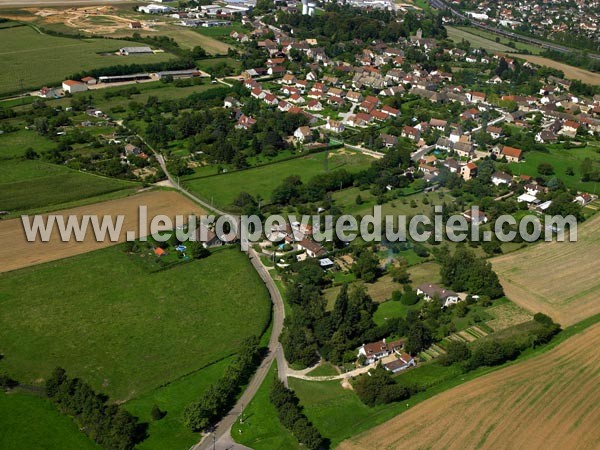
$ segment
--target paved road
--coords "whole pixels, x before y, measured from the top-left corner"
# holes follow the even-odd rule
[[[272,329],[268,346],[268,353],[255,373],[247,387],[232,409],[221,420],[210,435],[206,435],[199,443],[191,448],[195,450],[223,449],[240,450],[247,449],[247,447],[235,443],[231,435],[233,426],[243,410],[244,406],[249,404],[265,379],[274,360],[277,360],[279,377],[287,387],[287,375],[288,366],[279,338],[282,331],[285,314],[283,300],[279,290],[269,272],[254,249],[250,248],[247,253],[253,266],[267,287],[273,305],[272,320]],[[148,146],[155,154],[170,183],[174,188],[206,208],[211,209],[218,214],[225,215],[226,213],[215,208],[198,198],[181,187],[168,172],[164,157],[150,146]]]
[[[231,435],[233,426],[241,413],[245,405],[248,405],[262,384],[270,369],[272,363],[276,358],[278,363],[280,379],[287,385],[287,377],[285,376],[287,365],[279,339],[283,327],[284,309],[283,300],[279,291],[268,271],[262,263],[258,254],[251,248],[248,253],[252,264],[265,283],[273,303],[273,324],[268,349],[268,354],[262,362],[242,395],[236,404],[224,418],[217,424],[214,434],[217,449],[246,449],[247,447],[235,443]],[[213,448],[213,434],[205,436],[202,441],[191,449],[195,450],[208,450]]]
[[[169,182],[171,186],[194,201],[202,206],[208,211],[212,211],[219,215],[229,215],[224,211],[223,211],[204,201],[188,191],[181,187],[180,183],[171,176],[168,171],[166,165],[165,161],[163,156],[153,148],[146,143],[140,136],[138,136],[154,153],[161,167],[166,175]]]

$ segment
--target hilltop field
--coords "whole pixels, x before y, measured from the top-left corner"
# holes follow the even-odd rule
[[[532,312],[540,311],[549,315],[563,326],[571,325],[600,312],[599,294],[600,290],[600,281],[598,274],[600,267],[600,215],[596,215],[579,226],[577,242],[560,242],[542,243],[492,259],[493,268],[497,273],[508,297],[518,305]]]
[[[339,446],[338,450],[387,449],[450,449],[473,448],[489,449],[530,448],[561,449],[597,448],[600,443],[600,410],[597,406],[600,402],[600,391],[597,386],[600,360],[592,357],[600,343],[600,324],[597,323],[547,353],[468,382],[420,403],[387,422],[353,439],[346,440]]]

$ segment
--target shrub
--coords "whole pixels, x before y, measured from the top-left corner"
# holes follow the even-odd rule
[[[156,404],[152,406],[151,413],[150,413],[152,420],[157,421],[161,420],[166,414],[166,412],[161,410],[160,409]]]

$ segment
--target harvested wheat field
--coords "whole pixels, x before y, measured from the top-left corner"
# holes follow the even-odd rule
[[[68,242],[61,242],[55,226],[49,242],[27,242],[21,219],[0,221],[0,272],[5,272],[36,264],[64,258],[113,245],[108,239],[104,242],[96,242],[91,232],[87,234],[85,240],[81,242],[72,241]],[[142,193],[128,197],[55,212],[50,214],[66,216],[75,215],[79,217],[83,215],[97,215],[101,218],[105,215],[125,215],[119,239],[119,243],[125,240],[127,231],[138,232],[138,206],[143,205],[147,206],[147,224],[156,214],[164,214],[170,217],[174,221],[174,215],[179,214],[188,215],[192,213],[203,214],[203,210],[189,199],[173,191],[154,191]]]
[[[342,442],[337,449],[344,450],[385,449],[458,449],[469,448],[496,449],[592,449],[600,447],[600,360],[597,356],[597,349],[600,344],[600,324],[596,324],[544,354],[468,382],[429,399],[389,421],[353,439]]]
[[[497,272],[506,294],[514,303],[532,312],[542,312],[550,316],[564,326],[571,325],[600,312],[600,278],[597,274],[600,270],[600,215],[597,215],[578,227],[578,242],[562,242],[540,243],[529,248],[492,259],[493,269]]]
[[[511,53],[509,56],[524,59],[535,64],[561,70],[564,74],[566,78],[570,79],[579,80],[584,83],[595,85],[600,85],[600,73],[595,73],[587,70],[572,66],[543,57],[542,56],[517,54]]]

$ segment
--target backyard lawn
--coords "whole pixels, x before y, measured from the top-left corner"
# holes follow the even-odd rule
[[[525,153],[525,161],[520,163],[513,163],[509,165],[515,175],[525,174],[535,177],[541,176],[537,170],[538,166],[542,163],[548,163],[552,165],[554,169],[554,175],[565,183],[567,187],[579,190],[598,194],[597,183],[581,181],[581,174],[582,164],[586,157],[590,159],[595,170],[600,170],[600,155],[598,147],[589,146],[578,148],[564,149],[560,144],[548,145],[549,153],[533,151]],[[573,175],[566,175],[567,168],[573,168]]]

